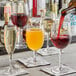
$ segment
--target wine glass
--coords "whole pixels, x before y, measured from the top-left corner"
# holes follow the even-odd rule
[[[12,54],[13,54],[15,50],[16,38],[16,30],[14,26],[5,26],[4,29],[4,42],[6,50],[9,56],[9,60],[10,64],[9,63],[9,67],[10,68],[6,67],[2,70],[0,71],[0,75],[11,75],[17,72],[17,71],[16,67],[15,69],[12,63]]]
[[[54,53],[55,52],[54,49],[50,48],[49,45],[49,40],[51,31],[51,27],[52,27],[54,21],[49,17],[45,17],[47,18],[44,18],[43,23],[44,29],[46,40],[46,48],[40,49],[40,51],[38,53],[42,55],[50,55]]]
[[[46,10],[41,10],[41,21],[40,19],[41,23],[41,26],[43,26],[45,34],[46,46],[46,48],[41,49],[37,52],[40,54],[45,56],[48,55],[57,54],[58,53],[54,47],[49,47],[49,42],[50,44],[49,40],[51,31],[51,27],[53,26],[54,21],[52,17],[54,17],[52,15],[52,11],[51,13],[51,17],[47,17],[45,16],[46,12]]]
[[[12,11],[11,9],[12,12],[11,17],[12,23],[18,27],[18,35],[17,33],[18,37],[17,41],[18,39],[16,47],[19,49],[27,48],[26,47],[25,42],[23,42],[23,27],[27,24],[28,18],[28,11],[27,0],[26,0],[25,4],[24,1],[20,0],[16,3],[12,3]]]
[[[30,17],[31,24],[30,26],[29,24],[26,30],[25,37],[26,35],[26,43],[29,49],[33,51],[33,57],[31,57],[24,61],[27,63],[25,63],[27,67],[32,67],[40,65],[44,65],[48,64],[44,61],[45,60],[41,58],[43,57],[37,56],[37,51],[43,46],[44,42],[44,33],[42,29],[42,27],[40,27],[40,22],[38,20],[40,19],[37,17],[38,18],[35,17],[31,18]]]
[[[56,20],[52,27],[51,32],[51,40],[53,44],[56,48],[60,49],[59,52],[59,66],[57,66],[53,67],[51,71],[56,75],[60,75],[59,76],[65,73],[67,74],[69,70],[67,67],[61,64],[61,58],[62,50],[66,47],[68,47],[66,46],[70,43],[71,39],[71,35],[70,22],[68,24],[67,20],[66,22],[63,22],[62,26],[60,21],[62,20],[56,19]]]

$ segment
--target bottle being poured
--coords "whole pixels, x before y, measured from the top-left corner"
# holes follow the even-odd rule
[[[58,36],[59,38],[60,30],[60,29],[64,21],[65,16],[70,13],[74,14],[75,16],[76,14],[76,0],[71,0],[68,5],[68,7],[62,10],[61,13],[60,21],[59,25]]]

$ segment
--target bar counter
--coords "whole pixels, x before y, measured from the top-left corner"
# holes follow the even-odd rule
[[[74,69],[76,69],[76,43],[71,43],[73,44],[69,44],[64,50],[63,48],[64,53],[62,55],[62,63]],[[43,56],[42,57],[47,60],[47,61],[51,63],[51,65],[43,66],[31,68],[26,68],[25,66],[23,67],[27,69],[26,70],[30,73],[26,75],[19,75],[22,76],[53,76],[51,75],[50,75],[39,70],[41,69],[39,68],[50,67],[48,66],[52,67],[50,66],[58,65],[58,59],[59,61],[58,57],[58,53],[57,55]],[[16,60],[20,58],[27,58],[31,56],[32,56],[32,51],[26,51],[26,50],[23,52],[21,52],[13,54],[13,59]],[[0,67],[5,66],[9,65],[8,64],[8,59],[9,61],[8,56],[9,55],[1,55],[0,58]],[[76,76],[76,73],[71,74],[65,75],[66,76]],[[41,56],[41,55],[40,54],[40,56]]]

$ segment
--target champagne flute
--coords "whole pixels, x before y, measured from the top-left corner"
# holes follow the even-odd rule
[[[49,40],[50,36],[49,38],[51,32],[51,28],[54,22],[51,18],[48,17],[43,20],[44,30],[46,34],[46,46],[47,44],[46,49],[45,47],[42,51],[42,55],[50,55],[55,51],[53,49],[49,47]]]
[[[10,64],[9,63],[10,66],[8,70],[4,69],[8,72],[3,71],[5,72],[2,74],[10,75],[16,73],[17,70],[13,67],[12,60],[12,56],[15,50],[16,38],[16,31],[14,26],[5,26],[4,31],[4,42],[6,50],[9,56],[9,60]]]

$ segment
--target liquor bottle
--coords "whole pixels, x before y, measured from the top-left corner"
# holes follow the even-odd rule
[[[4,20],[4,7],[0,2],[0,20]]]
[[[27,0],[27,4],[28,8],[29,16],[32,16],[32,12],[33,6],[33,0]]]

